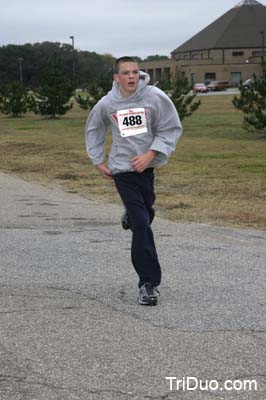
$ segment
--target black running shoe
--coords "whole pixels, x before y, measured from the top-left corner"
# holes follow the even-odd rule
[[[142,305],[156,305],[158,301],[159,293],[157,287],[153,287],[150,283],[145,283],[140,287],[139,292],[138,303]]]
[[[125,211],[121,218],[121,224],[123,228],[123,229],[127,230],[130,229],[128,218],[128,216],[127,211]]]

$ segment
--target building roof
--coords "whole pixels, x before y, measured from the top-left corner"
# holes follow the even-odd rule
[[[266,35],[266,7],[262,4],[255,0],[243,0],[223,15],[190,39],[171,52],[176,53],[207,49],[236,48],[261,48],[263,43],[262,34]]]

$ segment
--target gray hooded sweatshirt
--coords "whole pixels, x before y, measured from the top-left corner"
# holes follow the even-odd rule
[[[176,144],[182,133],[182,128],[178,114],[172,102],[166,94],[156,87],[148,85],[150,79],[149,75],[141,71],[139,83],[135,92],[127,98],[123,97],[120,91],[119,83],[114,81],[112,90],[97,103],[90,113],[86,125],[85,133],[86,137],[86,147],[88,155],[95,166],[105,162],[105,143],[108,132],[112,130],[112,144],[109,156],[108,166],[112,174],[133,171],[131,159],[135,156],[144,154],[149,150],[154,150],[159,152],[149,165],[149,167],[154,167],[165,164],[170,154],[174,151]]]

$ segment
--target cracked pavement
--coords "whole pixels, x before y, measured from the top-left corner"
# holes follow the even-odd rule
[[[47,187],[20,179],[16,176],[0,173],[0,396],[1,400],[124,400],[167,399],[202,400],[217,399],[266,400],[266,352],[265,339],[266,281],[265,276],[266,254],[266,232],[216,227],[203,224],[174,223],[158,218],[154,222],[154,232],[163,272],[160,303],[157,307],[142,307],[137,304],[137,279],[130,261],[130,232],[120,229],[122,207],[90,199],[52,187]],[[185,390],[184,381],[179,390],[171,390],[167,377],[194,377],[203,381],[216,380],[220,385],[219,390]],[[257,390],[221,390],[226,379],[233,380],[257,380]]]

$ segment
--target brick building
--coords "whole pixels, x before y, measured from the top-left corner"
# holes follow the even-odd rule
[[[178,71],[184,74],[188,79],[191,84],[198,82],[203,82],[208,83],[212,80],[226,80],[230,81],[234,84],[238,84],[240,80],[244,81],[249,78],[254,74],[261,74],[261,68],[260,64],[262,55],[266,55],[265,41],[266,29],[266,7],[255,0],[243,0],[234,7],[183,44],[171,52],[171,58],[165,60],[145,62],[140,63],[140,68],[150,74],[152,82],[161,81],[170,77],[174,77]]]

